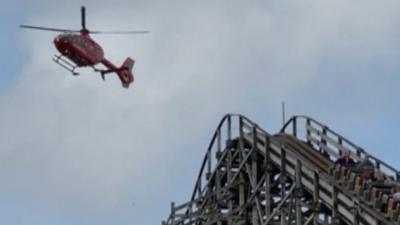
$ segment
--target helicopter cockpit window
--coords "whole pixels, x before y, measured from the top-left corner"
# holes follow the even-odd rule
[[[73,34],[64,34],[60,37],[62,37],[63,42],[68,43],[68,42],[72,42],[73,38]]]

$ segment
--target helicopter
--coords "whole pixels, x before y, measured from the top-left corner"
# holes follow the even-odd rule
[[[91,31],[87,29],[86,24],[85,7],[81,6],[81,29],[79,30],[62,29],[27,25],[19,25],[22,28],[58,32],[62,32],[54,38],[54,45],[60,54],[53,57],[53,61],[69,71],[75,76],[80,74],[75,70],[80,67],[92,67],[95,72],[99,72],[103,80],[105,80],[105,75],[111,73],[117,74],[124,88],[128,88],[130,84],[134,82],[134,78],[132,71],[135,61],[128,56],[120,67],[117,66],[104,57],[104,52],[100,45],[93,40],[90,36],[90,34],[146,34],[150,31]],[[99,69],[94,66],[102,64],[108,69]]]

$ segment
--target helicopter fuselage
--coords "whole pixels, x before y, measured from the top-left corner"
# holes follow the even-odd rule
[[[65,56],[72,61],[79,67],[89,66],[93,66],[101,62],[104,58],[104,53],[102,48],[92,39],[91,39],[89,35],[85,34],[63,33],[64,34],[57,35],[54,40],[54,44],[57,50],[64,56]]]

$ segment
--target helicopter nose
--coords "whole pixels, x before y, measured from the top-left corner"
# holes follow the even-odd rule
[[[60,41],[60,37],[58,36],[56,36],[53,41],[54,45],[57,46],[59,45]]]
[[[58,35],[54,38],[54,42],[53,40],[54,44],[56,44],[60,43],[61,39],[61,37],[62,36]]]
[[[53,42],[54,42],[55,47],[60,51],[62,51],[63,47],[62,37],[59,35],[55,37]]]

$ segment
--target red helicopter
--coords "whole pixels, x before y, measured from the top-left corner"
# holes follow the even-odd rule
[[[90,31],[86,28],[85,17],[85,7],[81,6],[81,22],[82,28],[79,30],[74,30],[53,28],[24,25],[20,25],[21,28],[35,29],[48,31],[63,32],[63,33],[56,36],[54,40],[54,44],[56,48],[60,53],[60,55],[55,55],[53,61],[60,65],[69,71],[74,75],[80,75],[75,70],[76,68],[81,67],[91,66],[96,72],[100,72],[103,79],[105,79],[105,74],[112,73],[116,73],[121,81],[123,87],[128,88],[129,86],[134,80],[132,69],[134,62],[129,56],[119,68],[104,57],[104,52],[100,45],[95,42],[88,34],[145,34],[150,32],[148,31],[112,31],[108,32],[96,31]],[[105,70],[94,68],[98,64],[101,63],[108,69]]]

